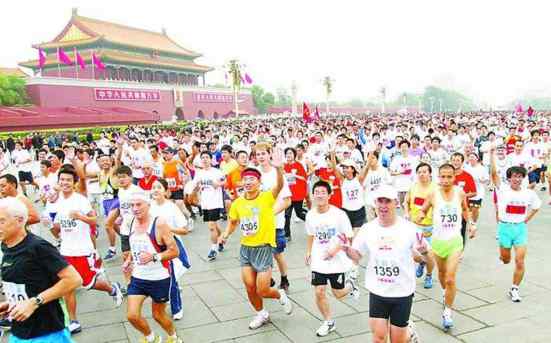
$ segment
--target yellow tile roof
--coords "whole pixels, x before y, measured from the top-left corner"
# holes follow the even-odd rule
[[[27,77],[28,75],[18,68],[1,68],[0,66],[0,74],[4,75],[22,77]]]

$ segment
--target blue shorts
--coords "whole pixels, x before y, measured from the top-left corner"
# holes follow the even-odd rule
[[[528,173],[528,177],[529,181],[530,184],[534,183],[538,183],[540,180],[540,176],[541,172],[543,172],[542,168],[538,168]]]
[[[165,279],[152,281],[153,280],[145,280],[132,277],[127,289],[127,293],[129,296],[134,295],[141,295],[152,298],[153,302],[158,303],[165,303],[169,301],[170,285],[171,281],[170,277]]]
[[[273,254],[278,254],[283,253],[286,247],[287,241],[286,236],[285,238],[285,233],[284,229],[276,229],[276,247],[271,249]]]
[[[104,212],[104,215],[107,216],[110,212],[111,210],[120,208],[119,198],[114,198],[112,199],[107,199],[102,201],[103,208]]]
[[[525,222],[516,223],[498,222],[498,235],[499,243],[500,247],[509,249],[513,246],[522,246],[527,244],[527,228]]]
[[[33,338],[27,339],[22,339],[17,337],[12,334],[9,338],[8,342],[11,343],[72,343],[71,337],[68,329],[64,329],[59,331],[45,335]]]

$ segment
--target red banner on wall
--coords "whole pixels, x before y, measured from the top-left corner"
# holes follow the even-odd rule
[[[122,101],[145,102],[161,102],[161,96],[160,91],[150,90],[124,89],[104,88],[94,88],[95,101]]]

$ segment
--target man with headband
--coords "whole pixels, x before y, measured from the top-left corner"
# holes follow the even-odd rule
[[[225,243],[229,236],[239,227],[242,232],[240,254],[240,261],[242,269],[242,277],[251,304],[258,313],[249,325],[249,329],[257,329],[269,321],[269,314],[263,306],[263,298],[278,299],[287,314],[291,314],[293,307],[291,301],[284,290],[270,287],[273,263],[272,248],[276,246],[276,229],[274,207],[277,198],[284,185],[283,172],[284,155],[281,150],[277,148],[272,155],[272,164],[277,172],[277,184],[270,190],[261,192],[261,173],[255,168],[246,168],[242,173],[242,177],[245,193],[233,202],[229,212],[229,221],[226,229],[219,239],[219,243]]]

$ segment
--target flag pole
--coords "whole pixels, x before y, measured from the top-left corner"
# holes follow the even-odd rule
[[[92,68],[92,77],[94,81],[95,79],[95,61],[94,57],[95,55],[95,51],[92,51],[91,61],[92,63],[91,62]]]
[[[61,76],[61,69],[59,61],[60,55],[60,49],[58,46],[57,51],[57,58],[58,74],[58,78],[62,77]]]
[[[79,76],[78,78],[78,70],[79,64],[77,58],[77,50],[75,46],[74,48],[74,53],[75,69],[76,79],[78,80]]]

